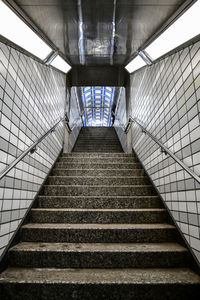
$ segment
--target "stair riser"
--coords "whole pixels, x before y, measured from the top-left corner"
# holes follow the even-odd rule
[[[110,148],[92,147],[75,147],[73,151],[76,152],[91,152],[89,151],[94,152],[122,152],[121,148],[117,147],[119,148],[116,147]]]
[[[103,158],[94,157],[88,158],[90,157],[60,157],[58,161],[61,162],[74,163],[72,162],[79,163],[115,163],[131,163],[138,162],[136,159],[131,157],[132,158],[126,157],[127,158],[117,157],[101,157]]]
[[[94,163],[72,163],[58,162],[57,164],[56,162],[55,168],[76,169],[140,169],[142,168],[140,164],[138,163],[119,164],[117,163],[109,164],[108,162],[107,164],[101,163],[102,164]]]
[[[144,211],[140,212],[140,211],[135,212],[131,211],[126,212],[114,211],[110,212],[92,211],[45,211],[31,210],[31,218],[32,222],[39,223],[59,223],[88,224],[86,223],[95,224],[127,224],[125,223],[134,224],[142,224],[163,223],[167,222],[167,215],[165,211],[150,211],[152,212]]]
[[[143,176],[145,175],[145,171],[142,169],[128,169],[124,170],[116,169],[74,169],[54,169],[52,173],[53,176],[120,176]]]
[[[93,147],[99,149],[97,148],[104,149],[121,149],[121,145],[119,143],[117,144],[108,144],[106,145],[105,143],[99,144],[94,143],[88,144],[84,143],[80,144],[76,143],[75,146],[75,147],[80,148],[90,148],[92,149]]]
[[[139,199],[129,199],[128,197],[124,199],[116,199],[118,198],[110,199],[109,198],[103,199],[93,198],[89,199],[85,198],[81,198],[81,197],[77,199],[72,197],[67,198],[67,197],[63,199],[58,197],[54,198],[55,197],[39,197],[38,201],[39,207],[44,208],[106,208],[141,208],[159,208],[162,206],[160,200],[155,198],[149,199],[145,198]]]
[[[91,144],[91,146],[95,145],[106,146],[104,147],[109,146],[121,146],[119,141],[118,140],[114,140],[110,139],[98,138],[100,139],[80,139],[82,140],[78,139],[78,142],[77,140],[76,145],[80,146],[82,145],[86,146],[84,145],[90,146]]]
[[[106,196],[147,196],[156,195],[154,188],[151,186],[118,186],[106,186],[108,187],[102,186],[104,187],[98,186],[67,186],[45,185],[43,189],[43,194],[45,195],[56,196],[82,196],[80,195],[89,196],[97,196],[101,195]]]
[[[135,154],[120,153],[98,153],[92,152],[94,153],[90,152],[89,155],[86,151],[86,153],[81,153],[75,152],[77,153],[71,152],[73,153],[62,153],[61,157],[66,157],[64,158],[71,157],[91,157],[89,158],[94,157],[112,157],[110,158],[114,157],[118,157],[123,158],[123,157],[134,158],[132,159],[137,158],[133,155]]]
[[[53,251],[12,251],[12,249],[9,253],[9,265],[12,267],[41,268],[139,268],[146,268],[151,267],[155,268],[172,267],[188,267],[188,256],[186,251],[182,252],[171,251],[167,252],[158,251],[152,252],[108,252],[79,252],[61,251],[63,252]]]
[[[81,229],[83,228],[75,229],[60,229],[54,228],[28,228],[22,227],[21,234],[21,241],[30,242],[59,242],[82,243],[125,243],[136,242],[140,243],[153,242],[157,243],[162,242],[172,242],[177,239],[177,235],[176,230],[172,228],[166,229],[161,228],[161,229],[104,229]]]
[[[21,283],[16,282],[0,284],[0,292],[3,300],[42,300],[40,299],[49,300],[73,299],[80,300],[123,300],[121,299],[132,300],[134,299],[139,300],[145,299],[162,300],[167,300],[165,299],[175,300],[179,299],[184,300],[197,300],[200,292],[199,285],[190,283],[186,284],[181,283],[173,284],[152,284],[147,282],[133,284],[129,283],[124,284],[118,283],[95,283],[89,284],[84,282],[80,284],[72,282],[73,283],[50,283],[45,281],[43,282],[33,282],[29,283],[25,282]]]
[[[82,149],[84,148],[79,149],[81,148],[75,148],[73,149],[73,153],[82,153],[80,152],[85,153],[91,153],[89,152],[93,153],[95,152],[98,153],[105,153],[110,152],[108,153],[113,153],[118,154],[116,153],[120,153],[123,151],[120,149],[100,149],[99,147],[97,148],[92,148],[90,149],[86,148]]]
[[[123,177],[119,178],[105,177],[79,177],[81,176],[75,177],[67,177],[59,176],[61,177],[55,176],[49,176],[48,180],[48,184],[53,185],[103,185],[119,185],[117,186],[124,185],[148,185],[150,180],[146,177]]]

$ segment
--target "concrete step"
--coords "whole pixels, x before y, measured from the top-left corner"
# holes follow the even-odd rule
[[[48,179],[47,183],[51,185],[94,185],[98,186],[99,185],[119,185],[117,186],[124,185],[146,185],[150,184],[150,182],[147,176],[134,176],[136,177],[130,176],[124,177],[114,176],[110,177],[100,176],[71,176],[49,176]]]
[[[107,153],[109,151],[111,153],[121,153],[123,152],[122,149],[114,149],[116,148],[110,149],[103,149],[98,147],[88,148],[90,149],[86,148],[81,148],[81,149],[77,147],[78,148],[74,148],[73,151],[73,153],[77,153],[75,152],[82,153],[80,152],[86,153],[84,152],[91,153],[89,152],[94,153],[92,152],[96,151],[96,153]]]
[[[126,224],[130,223],[141,224],[164,223],[168,221],[168,216],[165,209],[131,209],[87,209],[79,208],[75,209],[53,208],[36,208],[31,210],[31,221],[37,223],[48,223],[46,222],[55,223],[70,223],[77,224],[81,223],[112,224]]]
[[[119,141],[118,137],[110,135],[106,136],[108,135],[97,135],[92,137],[89,135],[82,135],[82,136],[80,135],[77,140],[77,142],[79,142],[83,143],[84,141],[89,143],[93,143],[97,142],[106,144],[106,145],[110,143],[112,144],[113,143],[119,143]]]
[[[144,169],[99,169],[70,169],[58,168],[54,168],[51,174],[54,176],[106,176],[116,176],[120,177],[131,176],[142,176],[146,175]]]
[[[58,196],[97,196],[101,195],[108,196],[147,196],[156,195],[155,189],[150,185],[137,185],[111,186],[107,185],[103,186],[97,185],[99,186],[93,185],[84,186],[82,185],[44,185],[43,190],[43,195]]]
[[[85,138],[78,138],[77,143],[76,141],[76,145],[86,145],[84,144],[91,145],[101,145],[105,146],[116,145],[120,145],[120,143],[118,139],[104,138],[105,137],[101,138],[92,138],[94,139],[87,138],[89,139]]]
[[[116,243],[92,243],[30,243],[22,242],[10,249],[9,254],[9,266],[15,267],[36,268],[116,268],[148,268],[152,267],[157,268],[168,267],[187,267],[189,263],[189,257],[187,249],[176,243]]]
[[[90,152],[89,153],[87,152],[83,153],[83,152],[78,153],[80,152],[73,153],[75,152],[70,152],[72,153],[63,153],[62,152],[61,157],[90,157],[88,158],[93,157],[112,157],[110,158],[115,157],[133,157],[134,159],[135,155],[133,154],[121,153],[115,152],[117,153],[109,153],[111,152],[106,153]]]
[[[136,169],[134,168],[138,169],[142,168],[140,163],[97,163],[93,162],[87,163],[80,163],[76,162],[72,163],[64,162],[58,162],[57,164],[56,162],[55,168],[59,168],[70,169],[74,168],[75,169]]]
[[[102,142],[101,144],[99,143],[89,143],[91,144],[87,143],[89,144],[85,143],[78,143],[78,141],[75,145],[75,147],[85,148],[89,147],[88,148],[96,147],[94,148],[100,148],[104,149],[104,148],[109,150],[111,147],[111,149],[114,148],[118,149],[121,148],[121,144],[119,142],[114,144],[106,144]],[[94,150],[93,152],[95,152]]]
[[[60,157],[58,161],[61,162],[65,162],[72,163],[70,162],[85,163],[121,163],[132,163],[137,162],[139,161],[135,158],[131,157]]]
[[[50,223],[30,223],[21,227],[21,241],[30,242],[50,242],[89,243],[150,243],[173,242],[177,240],[178,236],[175,227],[169,224],[76,224],[56,223],[58,224]]]
[[[144,299],[163,300],[179,300],[198,300],[200,292],[200,277],[188,268],[150,268],[146,269],[142,268],[116,269],[72,269],[48,268],[44,269],[40,268],[9,268],[0,275],[0,292],[3,300],[48,300],[68,299],[87,300],[123,300],[121,299],[131,300],[135,299],[140,300]]]
[[[38,198],[38,204],[40,208],[106,208],[161,208],[162,204],[158,196],[120,196],[122,197],[116,196],[80,196],[82,197],[76,196],[59,196],[61,197],[55,196],[44,196],[40,195]]]
[[[91,146],[92,147],[86,146],[80,146],[82,147],[77,146],[77,147],[75,146],[73,150],[73,152],[91,152],[89,151],[94,152],[94,151],[99,152],[109,152],[107,151],[114,152],[120,152],[121,154],[122,150],[121,148],[116,146],[111,148],[112,147],[107,147]]]

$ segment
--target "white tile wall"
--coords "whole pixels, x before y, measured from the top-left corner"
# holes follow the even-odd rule
[[[159,139],[187,165],[200,176],[200,42],[196,43],[150,66],[140,70],[131,75],[131,90],[132,112],[133,116],[138,118],[147,129]],[[170,211],[197,259],[200,260],[200,185],[176,164],[173,159],[160,152],[159,147],[146,135],[142,133],[138,125],[132,124],[133,143],[133,147],[146,169],[160,193]]]
[[[76,94],[76,87],[72,87],[71,90],[70,110],[69,119],[69,124],[71,128],[73,128],[72,132],[70,133],[69,142],[69,151],[71,152],[74,146],[82,126],[82,121],[80,115],[80,109]],[[76,126],[73,125],[76,124]]]
[[[121,87],[121,93],[119,101],[119,105],[116,108],[115,114],[116,116],[114,124],[114,127],[115,129],[121,144],[124,151],[125,152],[127,152],[127,142],[126,135],[123,128],[125,127],[127,123],[126,108],[126,99],[125,88],[123,87]]]
[[[65,90],[65,75],[37,62],[12,48],[0,42],[0,172],[17,157],[29,146],[55,124],[58,119],[64,116]],[[38,146],[37,152],[31,155],[27,155],[21,162],[0,181],[0,255],[4,252],[13,234],[18,227],[27,210],[31,204],[43,181],[62,148],[63,138],[63,126],[61,123],[54,133],[45,138]]]

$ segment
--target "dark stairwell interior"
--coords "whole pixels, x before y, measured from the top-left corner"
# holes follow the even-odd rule
[[[10,249],[8,255],[8,268],[0,275],[0,291],[2,299],[8,300],[13,299],[19,300],[26,299],[151,299],[197,299],[200,291],[199,276],[189,267],[193,265],[192,259],[177,230],[171,221],[167,212],[134,153],[130,154],[124,154],[113,127],[101,128],[84,127],[81,131],[72,153],[61,155],[46,182],[37,200],[38,206],[31,209],[29,216],[30,222],[22,226],[20,233],[20,242]]]

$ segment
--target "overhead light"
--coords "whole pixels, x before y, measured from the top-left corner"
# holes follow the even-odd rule
[[[172,50],[191,39],[196,36],[200,34],[199,20],[200,12],[200,2],[199,0],[195,3],[182,15],[169,27],[156,39],[145,49],[149,56],[154,60],[158,58]]]
[[[0,0],[0,35],[11,41],[29,52],[36,56],[42,60],[43,60],[51,53],[52,49],[27,25],[5,4]]]
[[[71,68],[71,67],[63,58],[58,55],[58,57],[57,55],[50,64],[51,65],[56,68],[60,70],[65,73],[67,73]]]
[[[137,70],[146,65],[146,63],[139,55],[137,56],[125,67],[129,73],[131,73]]]

